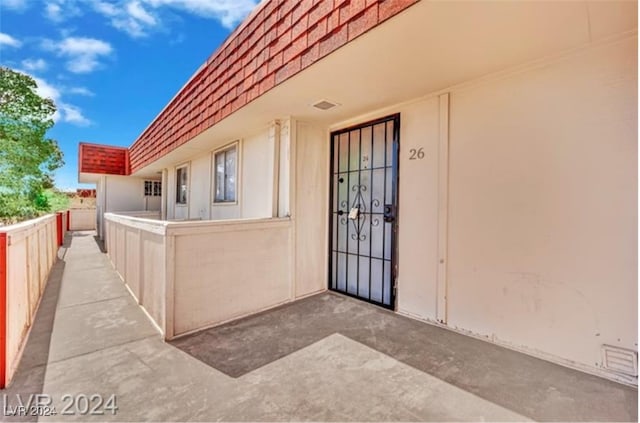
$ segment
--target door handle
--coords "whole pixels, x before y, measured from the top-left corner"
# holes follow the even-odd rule
[[[396,215],[396,209],[395,205],[391,204],[385,204],[384,207],[384,221],[387,223],[391,223],[395,221]]]

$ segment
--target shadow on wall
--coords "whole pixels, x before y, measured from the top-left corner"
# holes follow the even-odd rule
[[[11,383],[6,389],[1,391],[5,395],[0,396],[0,408],[4,409],[5,398],[10,405],[18,404],[18,394],[23,401],[28,401],[29,395],[42,394],[49,354],[51,337],[56,313],[56,308],[60,292],[62,278],[66,264],[65,259],[66,252],[73,242],[74,233],[69,232],[65,237],[63,245],[58,251],[56,263],[52,267],[48,278],[48,282],[34,318],[34,322],[29,333],[21,360]],[[37,416],[9,419],[9,421],[37,421]]]

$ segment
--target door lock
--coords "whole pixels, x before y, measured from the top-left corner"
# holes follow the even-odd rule
[[[383,218],[386,223],[391,223],[395,221],[396,215],[396,209],[395,205],[391,204],[385,204],[384,207],[384,214]]]

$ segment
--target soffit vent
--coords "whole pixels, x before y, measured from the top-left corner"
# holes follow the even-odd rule
[[[321,100],[311,105],[314,107],[321,110],[328,110],[333,108],[337,106],[339,104],[331,102],[327,100]]]
[[[637,352],[630,350],[608,345],[602,345],[602,360],[603,368],[614,372],[632,376],[638,376],[638,367]]]

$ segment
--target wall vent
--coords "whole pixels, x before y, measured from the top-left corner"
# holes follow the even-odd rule
[[[637,352],[635,351],[609,345],[602,345],[602,362],[603,368],[614,372],[632,376],[638,376],[638,365]]]
[[[321,100],[311,105],[314,107],[321,110],[328,110],[337,106],[339,104],[331,102],[327,100]]]

